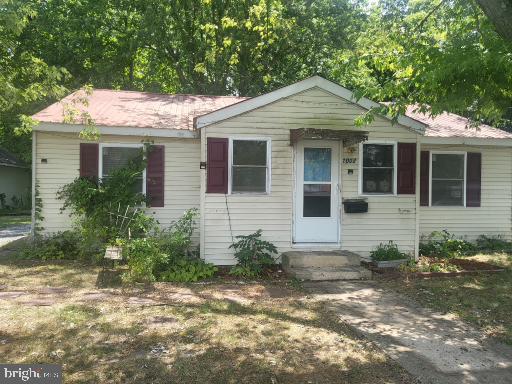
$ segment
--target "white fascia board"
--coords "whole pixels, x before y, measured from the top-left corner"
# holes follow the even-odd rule
[[[419,140],[421,144],[454,145],[481,146],[491,146],[512,147],[512,138],[482,138],[460,137],[434,137],[422,136]]]
[[[274,91],[249,99],[201,116],[197,117],[196,122],[196,127],[201,128],[232,117],[258,108],[276,101],[283,98],[288,97],[314,87],[317,87],[356,104],[367,110],[380,107],[381,105],[364,97],[357,99],[351,91],[337,84],[319,76],[314,76]],[[409,117],[403,116],[398,117],[398,123],[415,131],[420,134],[424,133],[426,125]],[[387,116],[382,116],[388,119],[392,119]]]
[[[197,132],[188,130],[181,130],[161,128],[122,127],[100,126],[96,126],[101,134],[108,135],[135,136],[160,137],[179,138],[198,138],[199,136]],[[33,130],[45,132],[55,132],[78,133],[84,129],[84,125],[67,124],[42,122],[35,127]]]

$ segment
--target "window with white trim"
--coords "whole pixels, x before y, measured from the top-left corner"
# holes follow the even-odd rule
[[[395,143],[362,143],[362,150],[361,183],[361,190],[362,194],[395,194],[395,173],[396,175],[395,147]]]
[[[99,166],[100,179],[108,178],[114,171],[128,166],[133,162],[138,161],[143,155],[142,145],[120,144],[101,144],[100,149],[101,147]],[[137,178],[137,182],[135,186],[135,191],[145,194],[145,187],[146,183],[145,176],[146,172],[144,170]]]
[[[232,139],[232,145],[231,168],[231,193],[264,193],[269,192],[270,169],[269,164],[269,157],[270,149],[269,140],[259,139]]]
[[[466,183],[465,178],[466,174],[465,170],[466,158],[466,153],[441,153],[431,152],[431,206],[465,206],[465,187]]]

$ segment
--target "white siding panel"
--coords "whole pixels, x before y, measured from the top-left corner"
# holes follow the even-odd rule
[[[493,235],[499,235],[509,240],[512,239],[512,152],[510,148],[477,147],[459,146],[425,146],[421,150],[434,150],[482,152],[481,207],[420,207],[420,232],[423,237],[434,231],[444,230],[469,240],[475,240],[480,234]]]
[[[73,225],[67,213],[59,213],[63,202],[56,199],[56,192],[64,185],[74,180],[79,174],[79,139],[76,134],[72,134],[45,132],[37,132],[36,176],[39,186],[39,192],[42,199],[45,232],[50,233],[68,229]],[[165,202],[164,207],[154,207],[147,210],[165,227],[180,217],[187,208],[199,208],[200,194],[200,172],[199,168],[200,148],[199,140],[191,139],[155,138],[153,143],[165,145]],[[140,137],[101,135],[100,142],[108,143],[140,143],[146,138]],[[48,159],[46,164],[40,163],[43,158]]]
[[[292,249],[294,179],[294,149],[290,145],[290,128],[321,128],[369,131],[371,140],[416,141],[416,134],[401,126],[395,125],[384,119],[377,118],[370,127],[355,127],[353,121],[364,111],[360,107],[320,89],[315,88],[202,129],[204,137],[269,137],[272,141],[272,179],[271,194],[267,196],[205,194],[204,199],[204,233],[203,256],[209,261],[219,264],[233,264],[235,260],[229,247],[233,236],[250,233],[262,228],[264,238],[274,243],[281,252]],[[393,196],[369,197],[369,212],[364,214],[341,214],[341,248],[354,251],[366,256],[378,243],[393,240],[405,251],[412,252],[414,248],[415,231],[415,196]],[[342,198],[358,197],[358,165],[342,164],[340,168]],[[342,157],[358,157],[356,145],[352,154],[346,148]],[[203,140],[203,158],[206,158],[206,140]],[[348,169],[353,169],[354,173],[348,176]],[[228,207],[231,224],[228,218]]]

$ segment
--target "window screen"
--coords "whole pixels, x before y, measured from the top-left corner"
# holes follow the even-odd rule
[[[432,206],[464,206],[465,166],[465,158],[464,154],[440,154],[432,153],[432,161],[431,198]]]
[[[394,144],[363,144],[362,182],[362,193],[389,194],[394,193]]]
[[[267,191],[268,168],[267,159],[267,141],[259,140],[233,140],[232,177],[232,192],[236,193],[251,192],[263,193]]]
[[[121,168],[126,167],[132,162],[138,159],[142,156],[142,151],[140,147],[117,147],[105,146],[102,150],[102,178],[107,178],[114,171]],[[135,186],[135,190],[138,192],[143,193],[143,174],[141,173]]]

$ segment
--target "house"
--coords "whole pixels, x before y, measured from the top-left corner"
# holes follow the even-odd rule
[[[12,208],[22,208],[30,206],[31,180],[31,174],[30,167],[10,152],[0,147],[0,210],[7,207]]]
[[[230,246],[233,236],[262,229],[264,237],[275,244],[281,252],[297,250],[348,250],[365,257],[380,243],[392,240],[404,251],[417,256],[420,236],[443,229],[471,240],[482,234],[499,235],[510,240],[512,231],[512,134],[485,125],[470,129],[465,118],[447,112],[435,118],[418,113],[412,106],[396,123],[380,115],[368,126],[354,126],[354,119],[377,104],[365,98],[357,100],[349,90],[319,76],[315,76],[255,98],[222,96],[168,95],[96,89],[90,97],[88,110],[101,133],[100,143],[85,142],[77,137],[83,126],[63,123],[62,103],[53,104],[33,117],[41,122],[33,132],[33,176],[39,186],[46,232],[65,230],[70,224],[67,215],[59,213],[62,204],[55,196],[58,189],[80,175],[102,176],[121,159],[126,159],[143,140],[151,139],[155,145],[141,187],[151,200],[149,212],[165,226],[178,218],[188,208],[197,207],[200,211],[199,239],[201,257],[220,266],[235,263]]]

